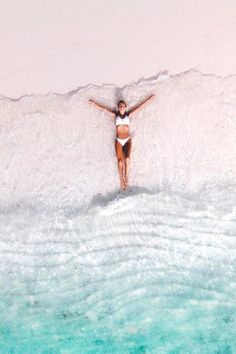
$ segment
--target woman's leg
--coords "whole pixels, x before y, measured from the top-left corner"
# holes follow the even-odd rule
[[[118,169],[120,180],[120,185],[122,190],[126,189],[125,188],[124,168],[123,159],[123,150],[121,145],[116,139],[115,141],[115,147],[118,163]]]
[[[124,146],[125,162],[125,187],[129,186],[128,185],[128,181],[130,165],[130,157],[132,144],[131,137]]]

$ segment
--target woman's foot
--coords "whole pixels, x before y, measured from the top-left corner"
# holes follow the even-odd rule
[[[128,176],[126,176],[124,180],[125,188],[129,187],[128,186]]]
[[[121,190],[125,190],[126,186],[125,183],[125,179],[122,177],[120,181],[120,186]]]

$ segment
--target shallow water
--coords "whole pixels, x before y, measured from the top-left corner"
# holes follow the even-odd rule
[[[102,199],[86,210],[79,212],[74,206],[58,209],[45,209],[30,205],[15,208],[14,212],[6,209],[1,212],[1,234],[6,236],[1,241],[1,310],[0,353],[201,353],[236,353],[236,305],[235,301],[236,281],[236,211],[232,203],[219,203],[215,200],[198,200],[194,197],[186,197],[164,193],[127,192],[108,199]]]

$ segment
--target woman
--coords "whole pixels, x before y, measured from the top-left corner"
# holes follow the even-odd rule
[[[118,110],[113,110],[108,107],[96,102],[92,99],[89,100],[90,103],[96,105],[96,106],[109,112],[116,120],[116,134],[117,134],[115,142],[115,147],[118,163],[118,170],[119,172],[121,189],[124,190],[128,187],[128,181],[130,161],[130,156],[131,150],[132,140],[129,133],[129,123],[130,125],[129,119],[133,114],[135,112],[141,108],[144,104],[156,95],[153,94],[147,98],[143,101],[127,111],[126,110],[127,106],[124,100],[120,100],[117,105]]]

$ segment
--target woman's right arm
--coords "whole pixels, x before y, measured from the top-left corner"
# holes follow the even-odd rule
[[[92,104],[93,104],[97,107],[107,111],[114,116],[115,115],[115,111],[106,106],[103,105],[97,102],[92,99],[89,99],[89,103]]]

